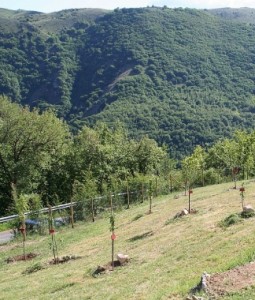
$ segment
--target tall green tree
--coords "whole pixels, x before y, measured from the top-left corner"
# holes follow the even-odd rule
[[[201,178],[201,183],[203,187],[205,183],[204,177],[204,173],[206,168],[206,160],[207,154],[204,148],[202,148],[199,144],[194,150],[191,156],[191,160],[193,160],[193,164],[195,169],[196,174]]]
[[[229,139],[225,139],[216,143],[216,144],[208,150],[208,162],[209,166],[213,167],[219,170],[223,171],[227,174],[232,176],[232,180],[234,181],[236,186],[236,175],[237,175],[235,170],[240,167],[240,157],[238,154],[238,143],[234,140]]]
[[[145,136],[138,142],[137,147],[137,148],[134,154],[135,156],[137,167],[137,171],[142,174],[158,173],[160,168],[161,162],[166,156],[166,152],[163,148],[159,147],[156,141]]]
[[[50,169],[54,160],[58,154],[64,151],[66,143],[70,136],[67,126],[59,119],[55,115],[52,111],[46,111],[41,113],[36,109],[30,110],[29,107],[21,107],[20,105],[13,103],[5,97],[0,97],[0,163],[1,189],[7,197],[3,204],[5,210],[13,201],[11,193],[11,184],[15,185],[18,195],[21,193],[29,193],[36,190],[44,176],[46,170]]]
[[[244,131],[239,130],[235,132],[234,139],[236,142],[236,149],[238,158],[238,163],[240,167],[242,170],[243,179],[245,179],[245,174],[248,178],[250,172],[254,165],[255,154],[254,149],[255,151],[255,133],[248,133]]]

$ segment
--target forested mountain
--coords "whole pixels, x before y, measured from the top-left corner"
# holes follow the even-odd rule
[[[127,127],[132,137],[147,134],[162,144],[168,144],[172,156],[179,157],[183,154],[189,153],[196,144],[209,144],[224,136],[229,136],[237,128],[254,128],[255,96],[255,28],[252,9],[237,22],[215,11],[148,7],[133,9],[117,9],[110,11],[87,9],[76,9],[47,14],[35,12],[0,10],[0,92],[21,103],[44,108],[51,106],[57,109],[59,116],[64,117],[74,129],[86,124],[94,124],[98,119],[110,124],[120,119]]]

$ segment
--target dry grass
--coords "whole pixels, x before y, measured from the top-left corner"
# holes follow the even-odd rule
[[[28,251],[40,254],[34,261],[6,264],[5,259],[10,256],[22,253],[21,245],[16,241],[10,245],[0,246],[0,299],[112,299],[135,299],[182,299],[193,286],[197,284],[203,271],[210,273],[222,271],[250,260],[255,250],[255,228],[254,219],[248,219],[224,230],[218,226],[219,222],[232,213],[241,212],[241,207],[239,191],[231,189],[231,183],[194,189],[192,196],[192,207],[198,210],[197,214],[187,216],[165,225],[166,221],[173,217],[179,211],[188,206],[188,197],[182,196],[178,199],[174,199],[173,195],[161,197],[154,199],[152,214],[145,214],[148,210],[148,202],[120,212],[116,215],[116,231],[117,239],[115,245],[116,253],[120,252],[129,255],[131,259],[130,263],[124,267],[117,268],[112,272],[94,278],[90,275],[97,266],[105,264],[111,260],[111,244],[108,218],[98,220],[94,223],[78,224],[74,230],[67,228],[60,231],[56,236],[59,246],[59,256],[73,254],[83,256],[78,260],[71,261],[65,264],[49,266],[35,273],[21,275],[24,270],[36,263],[46,264],[52,257],[49,247],[49,236],[37,237],[35,242],[33,236],[28,244]],[[254,182],[245,182],[246,191],[245,202],[255,206]],[[134,220],[137,215],[142,216]],[[145,234],[149,232],[154,234]]]

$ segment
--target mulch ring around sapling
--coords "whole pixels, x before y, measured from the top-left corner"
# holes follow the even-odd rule
[[[56,257],[58,258],[53,259],[50,261],[49,262],[50,265],[60,264],[70,262],[68,261],[79,259],[81,258],[81,256],[73,255],[68,255],[64,256],[60,258]]]
[[[189,210],[185,208],[186,209],[184,209],[177,213],[176,214],[174,217],[174,219],[180,218],[187,215],[192,214],[197,214],[198,212],[198,210],[192,208],[192,210],[191,208],[189,213]]]
[[[6,261],[7,263],[11,263],[19,261],[26,261],[31,260],[37,256],[37,254],[33,253],[28,253],[24,255],[19,255],[12,257],[7,258]]]
[[[95,277],[96,277],[101,274],[105,274],[109,272],[115,270],[113,269],[117,267],[121,267],[127,264],[127,263],[122,264],[117,260],[115,260],[114,263],[114,268],[112,266],[112,262],[110,262],[107,264],[102,266],[98,266],[96,270],[93,271],[92,276]]]

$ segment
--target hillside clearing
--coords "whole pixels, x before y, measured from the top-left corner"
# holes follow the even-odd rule
[[[203,271],[211,274],[222,272],[251,261],[255,253],[255,235],[254,218],[247,219],[224,230],[217,225],[226,216],[241,211],[240,195],[239,191],[232,189],[232,183],[224,184],[195,189],[192,198],[192,207],[198,210],[197,214],[185,216],[166,225],[166,221],[174,217],[176,213],[187,206],[188,197],[181,195],[179,199],[174,199],[174,195],[163,196],[153,200],[152,214],[146,214],[148,207],[147,202],[116,213],[116,231],[117,239],[115,243],[116,253],[128,254],[131,259],[128,264],[95,278],[90,275],[100,265],[106,265],[111,259],[111,244],[108,217],[99,219],[94,223],[78,223],[74,229],[66,228],[60,229],[56,236],[58,243],[59,255],[78,255],[80,259],[57,265],[48,265],[53,256],[49,246],[50,236],[29,236],[27,244],[27,251],[39,254],[33,261],[7,263],[5,259],[22,253],[21,241],[15,241],[0,247],[0,299],[141,299],[183,299],[198,282]],[[255,206],[254,182],[248,180],[245,184],[246,191],[245,202]],[[27,275],[21,274],[28,268],[39,263],[43,265],[43,269]],[[255,295],[255,290],[251,288],[247,291],[242,291],[241,297],[246,293],[251,297]],[[225,299],[245,299],[234,294]],[[134,238],[143,235],[143,238]],[[235,293],[241,291],[231,290]]]

